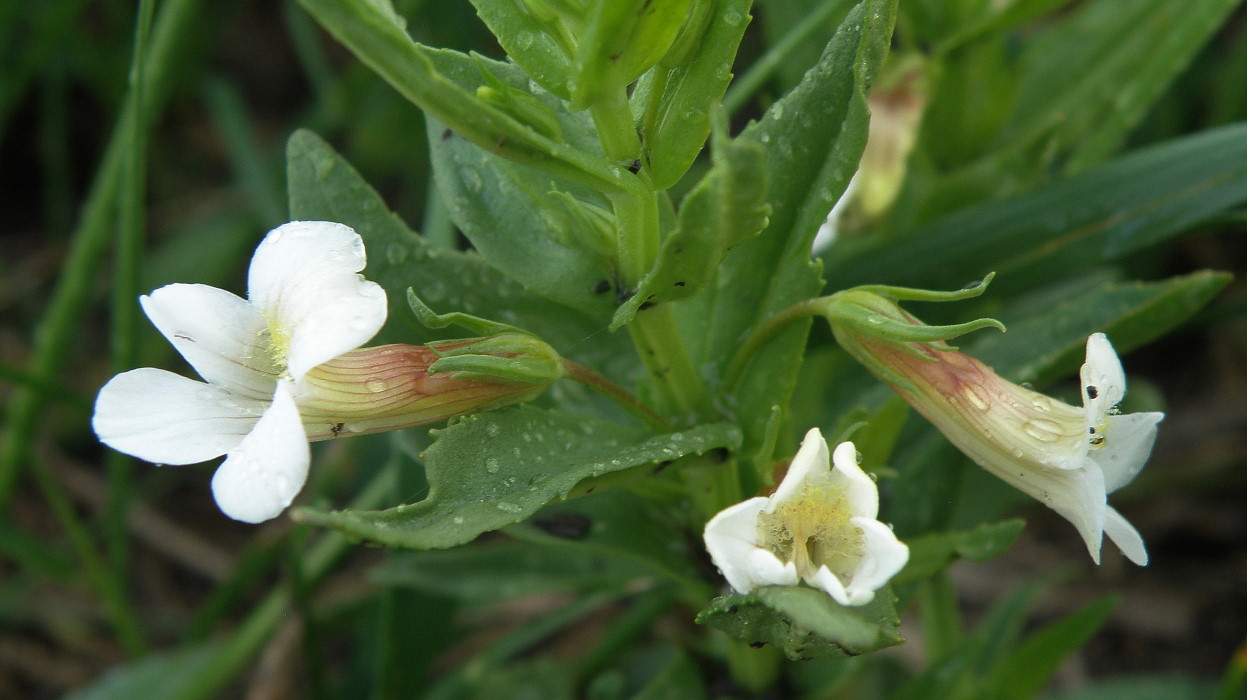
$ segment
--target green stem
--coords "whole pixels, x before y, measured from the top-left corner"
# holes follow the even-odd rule
[[[621,88],[609,94],[606,99],[598,101],[588,109],[595,125],[605,156],[618,164],[628,165],[640,155],[640,143],[625,90]]]
[[[624,389],[600,374],[564,357],[562,361],[567,376],[588,386],[614,401],[623,408],[643,420],[653,428],[661,432],[671,432],[674,428],[669,421]]]
[[[691,417],[706,415],[710,409],[710,403],[702,380],[688,355],[680,330],[668,304],[662,304],[655,307],[640,311],[628,327],[637,350],[667,410],[677,412],[681,415]]]
[[[747,691],[754,694],[759,694],[772,686],[778,677],[782,660],[777,649],[771,646],[754,648],[737,639],[725,638],[726,645],[728,669],[733,680]]]
[[[826,0],[789,31],[739,77],[733,80],[723,100],[723,106],[728,114],[735,114],[790,57],[798,49],[814,35],[826,32],[833,19],[848,12],[855,0]]]
[[[33,358],[29,375],[38,382],[56,381],[75,335],[77,321],[89,301],[95,282],[95,275],[109,242],[121,170],[127,154],[132,121],[140,117],[128,102],[111,136],[84,208],[82,218],[73,236],[70,248],[45,313],[35,330]],[[167,92],[172,53],[186,44],[185,38],[196,25],[194,21],[199,5],[198,0],[169,0],[161,5],[153,33],[148,65],[152,68],[145,72],[147,117],[152,118]],[[20,386],[13,391],[5,412],[7,429],[0,447],[0,509],[4,508],[12,494],[20,468],[27,460],[31,440],[42,419],[43,409],[50,396],[35,389]]]
[[[816,297],[799,302],[771,316],[755,328],[736,353],[725,375],[725,387],[732,387],[738,382],[749,360],[765,342],[784,327],[791,323],[807,317],[822,315],[822,309],[826,298]]]
[[[198,675],[169,700],[200,700],[217,696],[221,689],[231,683],[241,669],[251,662],[277,626],[289,613],[292,601],[290,587],[279,585],[270,592],[252,611],[245,621],[221,647],[210,663],[198,669]],[[349,538],[335,532],[325,533],[301,558],[304,579],[313,582],[321,579],[353,543]],[[393,465],[378,474],[351,503],[350,507],[356,509],[374,509],[392,492],[394,481],[397,477],[397,468]]]
[[[142,0],[139,5],[129,78],[128,109],[135,117],[129,121],[127,156],[122,166],[117,206],[118,215],[111,314],[111,367],[115,373],[132,368],[137,361],[138,297],[145,222],[145,198],[148,118],[147,113],[147,92],[145,88],[150,34],[155,4],[154,0]],[[104,513],[104,538],[110,561],[111,589],[124,596],[129,587],[130,551],[127,516],[132,487],[134,460],[118,453],[110,453],[106,461],[109,492]]]
[[[37,485],[59,523],[63,527],[82,566],[86,577],[100,596],[121,644],[131,656],[141,656],[146,650],[146,642],[135,614],[121,582],[110,574],[91,534],[75,513],[73,506],[56,479],[42,460],[32,460],[29,467]]]

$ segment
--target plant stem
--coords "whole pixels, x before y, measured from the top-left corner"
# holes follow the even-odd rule
[[[771,316],[756,327],[737,351],[725,375],[725,387],[733,387],[738,381],[753,354],[772,336],[788,324],[806,317],[821,315],[821,310],[826,298],[818,297],[799,302]]]
[[[624,389],[600,374],[569,359],[563,358],[563,366],[569,377],[586,385],[614,401],[623,408],[641,419],[660,432],[670,432],[674,428],[669,421]]]
[[[691,361],[684,344],[682,335],[669,306],[663,304],[639,312],[628,327],[642,361],[667,409],[689,417],[703,416],[710,412],[710,404],[702,380]]]
[[[608,159],[625,166],[638,157],[640,153],[640,143],[633,120],[625,89],[621,89],[612,92],[603,100],[598,101],[588,109],[595,124],[604,153]]]

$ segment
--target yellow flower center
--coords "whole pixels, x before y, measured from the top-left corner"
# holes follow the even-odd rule
[[[849,520],[853,516],[842,491],[819,486],[803,485],[796,497],[779,504],[772,513],[761,513],[758,518],[759,541],[780,560],[794,562],[800,575],[812,576],[820,566],[827,566],[831,572],[843,580],[849,577],[864,554],[861,530]]]

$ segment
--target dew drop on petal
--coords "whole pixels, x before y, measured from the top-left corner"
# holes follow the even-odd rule
[[[374,378],[366,380],[364,384],[365,388],[372,392],[379,392],[384,391],[387,387],[386,382],[380,379]]]

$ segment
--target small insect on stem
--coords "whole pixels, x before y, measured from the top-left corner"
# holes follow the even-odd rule
[[[343,422],[339,422],[330,427],[331,432],[334,437],[338,437],[344,428],[345,424]]]

